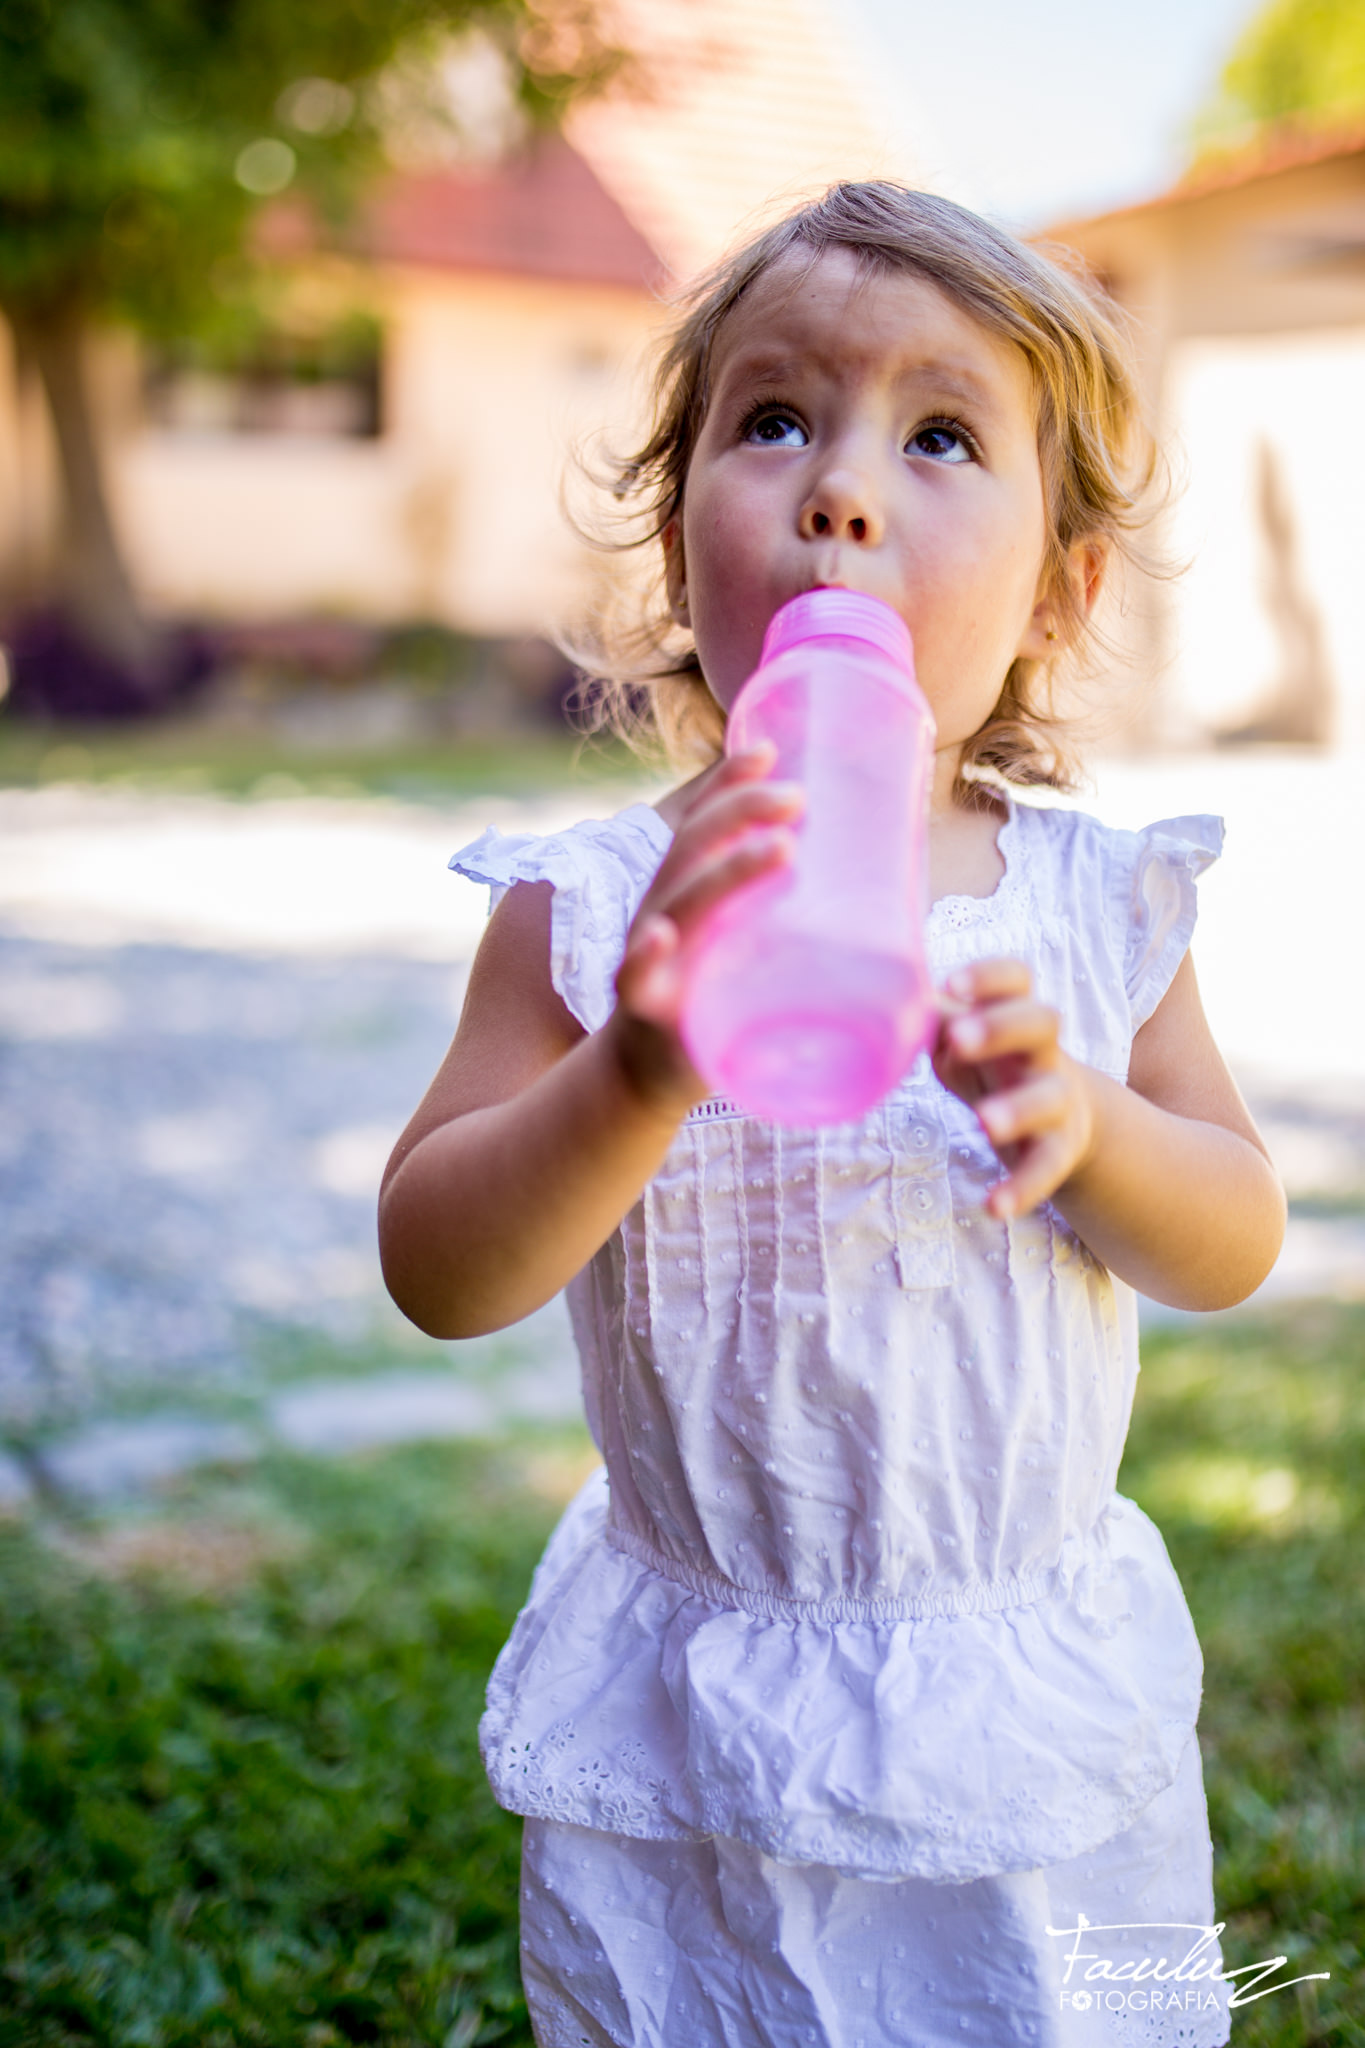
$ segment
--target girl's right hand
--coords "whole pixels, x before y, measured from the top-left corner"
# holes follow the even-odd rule
[[[682,1114],[709,1091],[685,1051],[678,1028],[687,982],[684,948],[707,913],[734,890],[791,861],[795,848],[793,826],[801,816],[804,799],[799,785],[767,780],[776,756],[772,745],[768,743],[726,760],[705,775],[679,821],[674,839],[633,921],[616,981],[617,1007],[607,1025],[628,1080],[642,1099],[668,1114]]]

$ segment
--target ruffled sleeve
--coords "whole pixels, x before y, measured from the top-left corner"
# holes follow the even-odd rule
[[[589,1033],[602,1028],[615,1003],[614,983],[631,922],[669,844],[670,830],[650,805],[636,804],[611,819],[585,821],[554,835],[504,833],[492,828],[451,857],[450,869],[490,888],[490,913],[515,883],[548,881],[553,887],[550,966],[553,985],[574,1017]]]
[[[1199,815],[1160,821],[1133,835],[1137,852],[1131,870],[1124,977],[1134,1033],[1151,1017],[1169,987],[1189,946],[1197,915],[1196,880],[1221,852],[1224,834],[1221,818]]]

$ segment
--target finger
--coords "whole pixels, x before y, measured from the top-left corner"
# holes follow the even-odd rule
[[[699,842],[707,843],[742,830],[753,822],[794,822],[804,811],[806,797],[801,786],[791,781],[759,780],[716,786],[685,816],[675,837],[675,848],[688,848]]]
[[[1058,1189],[1069,1175],[1072,1167],[1071,1147],[1064,1132],[1054,1131],[1029,1144],[1007,1178],[992,1189],[984,1206],[1001,1221],[1020,1215],[1036,1207]]]
[[[968,1104],[974,1104],[986,1091],[986,1079],[974,1064],[956,1059],[948,1035],[950,1019],[940,1016],[938,1036],[932,1055],[932,1063],[936,1076],[943,1085]]]
[[[680,939],[676,925],[666,916],[653,916],[635,931],[616,978],[617,1000],[634,1015],[651,1022],[667,1025],[675,1017],[681,996]]]
[[[771,777],[777,758],[777,750],[772,740],[764,740],[740,753],[723,756],[703,779],[698,793],[691,800],[689,811],[705,804],[716,791]]]
[[[618,983],[623,975],[642,969],[648,961],[676,952],[678,945],[678,931],[671,918],[662,912],[641,912],[628,934],[626,948],[617,977]]]
[[[765,737],[748,748],[726,756],[717,777],[718,782],[730,775],[743,779],[752,776],[769,775],[777,760],[777,749],[773,740]]]
[[[990,1003],[1031,994],[1033,985],[1031,970],[1026,962],[1009,958],[997,958],[976,962],[956,970],[948,978],[945,991],[957,1002],[968,1005]]]
[[[628,936],[626,951],[617,976],[642,968],[647,962],[674,954],[678,950],[679,936],[675,922],[664,913],[656,912],[639,917]]]
[[[1067,1115],[1070,1097],[1064,1078],[1060,1073],[1048,1072],[1006,1091],[987,1095],[976,1104],[977,1114],[993,1146],[1007,1145],[1026,1140],[1060,1127]]]
[[[951,1051],[957,1058],[979,1062],[1016,1054],[1039,1055],[1057,1047],[1060,1019],[1058,1011],[1029,997],[998,1001],[951,1020],[946,1033]]]
[[[646,895],[641,909],[672,914],[676,903],[707,865],[730,851],[747,836],[796,822],[804,805],[804,793],[795,785],[758,783],[731,788],[684,820]]]
[[[698,863],[668,893],[666,909],[684,940],[702,917],[736,889],[763,876],[789,866],[795,857],[796,839],[790,831],[778,826],[751,831],[738,840],[733,840]]]

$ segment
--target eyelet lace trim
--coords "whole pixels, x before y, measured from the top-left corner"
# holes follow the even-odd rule
[[[1008,814],[997,835],[997,849],[1004,864],[1003,872],[994,890],[988,896],[946,895],[934,902],[929,911],[928,928],[931,933],[937,930],[961,930],[1002,923],[1028,902],[1029,890],[1018,865],[1015,843],[1019,825],[1019,807],[1013,797],[1000,793],[1008,808]]]
[[[659,1772],[656,1760],[637,1736],[602,1744],[583,1734],[569,1717],[534,1736],[507,1732],[507,1711],[495,1673],[480,1734],[484,1764],[499,1804],[526,1817],[586,1827],[636,1839],[698,1841],[714,1835],[732,1836],[778,1861],[832,1868],[851,1878],[892,1881],[905,1876],[963,1884],[982,1874],[1068,1861],[1125,1828],[1169,1782],[1169,1771],[1155,1758],[1133,1775],[1119,1798],[1113,1785],[1098,1782],[1085,1786],[1064,1812],[1042,1810],[1026,1791],[1007,1800],[991,1821],[972,1826],[945,1801],[929,1798],[912,1821],[848,1812],[823,1818],[780,1811],[740,1810],[723,1788],[681,1781]],[[1029,1861],[1021,1861],[1017,1830],[1026,1821],[1031,1827]],[[1116,2040],[1143,2039],[1131,2030]]]

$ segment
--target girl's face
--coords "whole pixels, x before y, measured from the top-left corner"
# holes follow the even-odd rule
[[[937,717],[940,752],[960,747],[987,719],[1016,656],[1042,657],[1052,614],[1041,586],[1047,528],[1031,376],[1024,354],[978,324],[933,284],[907,273],[860,275],[851,252],[823,254],[808,271],[794,260],[758,278],[724,326],[714,350],[710,402],[687,475],[681,512],[665,532],[670,596],[677,616],[692,626],[706,683],[726,711],[758,661],[765,627],[780,604],[816,586],[842,586],[881,598],[901,614],[913,637],[919,681]]]

